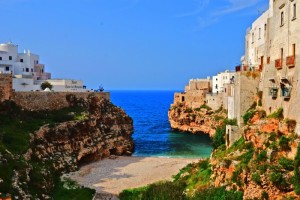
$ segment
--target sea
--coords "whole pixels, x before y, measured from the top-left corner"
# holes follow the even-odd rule
[[[127,114],[133,118],[134,124],[134,130],[133,137],[135,145],[135,150],[133,156],[162,157],[201,158],[205,158],[210,156],[212,149],[210,136],[203,134],[194,135],[186,132],[179,132],[171,129],[168,119],[168,110],[173,101],[174,93],[176,91],[111,91],[111,100],[113,104],[124,109]]]

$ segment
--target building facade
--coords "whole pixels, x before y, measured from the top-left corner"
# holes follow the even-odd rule
[[[296,132],[300,133],[300,107],[297,105],[300,98],[300,71],[299,67],[300,61],[300,23],[299,19],[300,15],[300,0],[269,0],[269,9],[253,23],[251,28],[247,31],[246,40],[246,50],[243,65],[250,65],[262,72],[261,73],[261,79],[259,85],[259,90],[263,92],[262,99],[262,106],[268,115],[282,106],[285,118],[295,119],[297,122]]]
[[[55,79],[51,79],[51,73],[47,73],[45,70],[45,65],[40,63],[39,55],[31,53],[30,50],[26,51],[22,53],[18,53],[18,46],[11,43],[7,43],[3,44],[0,44],[0,74],[10,74],[14,77],[12,83],[14,91],[37,91],[41,90],[41,84],[46,81],[53,85],[52,91],[69,92],[85,92],[86,90],[81,80],[73,80]]]
[[[207,79],[191,79],[188,84],[189,85],[185,86],[185,91],[181,93],[175,93],[174,96],[174,105],[181,103],[188,107],[193,108],[198,108],[205,103],[206,94],[211,92],[211,80],[209,76]]]

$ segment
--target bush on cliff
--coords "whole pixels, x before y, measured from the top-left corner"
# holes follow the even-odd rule
[[[284,118],[283,113],[283,108],[281,107],[279,108],[277,108],[279,109],[275,111],[268,116],[268,118],[283,119]]]
[[[298,195],[300,195],[300,144],[299,144],[297,149],[297,153],[295,157],[294,164],[294,176],[293,181],[295,193]]]
[[[253,109],[251,109],[247,111],[243,116],[244,125],[245,124],[247,124],[250,119],[254,116],[255,112],[255,110]]]
[[[225,144],[226,125],[235,125],[237,124],[237,120],[235,119],[226,119],[228,118],[224,119],[222,126],[217,127],[216,132],[212,139],[212,145],[214,149],[216,149],[222,145]]]

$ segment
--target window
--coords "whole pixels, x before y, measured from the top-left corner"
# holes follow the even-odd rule
[[[21,60],[19,61],[23,63],[23,59],[19,59]]]
[[[254,43],[254,33],[252,33],[252,43]]]
[[[296,17],[296,4],[297,3],[293,4],[293,19],[297,18]]]
[[[26,72],[29,72],[29,68],[26,68]]]
[[[12,56],[9,56],[9,60],[12,60]]]
[[[0,57],[0,60],[2,60],[2,57]]]
[[[281,48],[281,57],[280,58],[282,63],[283,57],[283,48]]]
[[[284,12],[281,12],[281,26],[285,25],[284,24]]]
[[[259,28],[259,38],[257,39],[261,39],[261,28]]]
[[[266,32],[267,28],[267,24],[264,25],[264,29]]]
[[[6,71],[9,71],[9,66],[6,66]]]
[[[33,69],[31,67],[31,72],[33,72]]]

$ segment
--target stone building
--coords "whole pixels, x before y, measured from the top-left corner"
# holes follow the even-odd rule
[[[174,96],[174,105],[181,103],[185,104],[185,106],[189,107],[194,109],[199,107],[205,103],[205,98],[207,93],[211,92],[211,80],[209,77],[206,79],[192,79],[190,80],[188,85],[186,86],[185,87],[185,91],[181,93],[175,93]]]
[[[7,43],[3,44],[0,44],[0,74],[12,74],[13,78],[12,82],[14,91],[34,91],[41,90],[40,85],[46,81],[52,84],[53,88],[52,89],[53,91],[72,92],[85,92],[86,90],[81,80],[63,79],[51,79],[51,73],[45,72],[45,65],[40,63],[40,59],[39,55],[31,53],[30,50],[26,50],[22,53],[18,53],[18,46],[11,43]]]
[[[219,73],[215,76],[213,76],[212,85],[212,93],[216,94],[217,93],[226,92],[224,85],[227,84],[232,83],[230,82],[234,81],[235,76],[235,72],[227,70],[224,72]]]
[[[300,64],[300,25],[298,17],[300,16],[300,0],[270,0],[269,5],[269,9],[259,18],[253,23],[251,29],[248,30],[246,38],[246,51],[244,59],[244,65],[248,64],[247,61],[251,61],[251,65],[262,72],[259,86],[259,90],[263,92],[262,99],[262,106],[268,115],[282,106],[285,118],[295,119],[297,122],[296,132],[300,133],[300,109],[298,102],[300,99],[300,70],[298,65]]]

